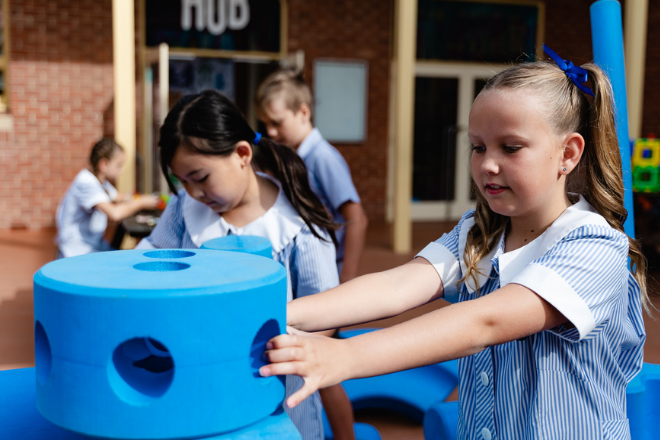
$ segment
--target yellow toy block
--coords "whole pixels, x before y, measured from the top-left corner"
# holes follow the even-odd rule
[[[660,166],[660,139],[654,138],[640,138],[635,141],[634,146],[634,150],[632,160],[632,164],[633,168],[638,167],[656,167]]]

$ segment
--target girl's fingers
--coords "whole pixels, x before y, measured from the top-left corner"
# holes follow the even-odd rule
[[[300,361],[305,360],[305,352],[298,346],[293,346],[289,347],[269,350],[265,353],[265,357],[272,363],[278,363],[296,361]]]
[[[292,408],[296,406],[305,399],[314,393],[319,388],[309,384],[306,380],[303,387],[292,395],[287,399],[286,403],[289,408]]]
[[[294,346],[297,346],[301,344],[300,338],[294,335],[289,335],[283,334],[285,335],[280,335],[275,337],[268,341],[266,345],[266,349],[269,350],[282,348]]]
[[[267,377],[275,375],[294,375],[303,376],[302,367],[301,363],[297,362],[283,362],[281,363],[271,364],[263,366],[259,370],[260,376]]]

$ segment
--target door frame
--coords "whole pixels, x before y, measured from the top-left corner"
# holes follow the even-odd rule
[[[458,78],[457,124],[455,190],[454,199],[445,201],[415,201],[411,203],[411,218],[415,221],[445,221],[458,220],[464,212],[475,207],[475,201],[470,199],[471,178],[469,168],[470,155],[467,134],[469,115],[475,92],[474,84],[476,79],[487,79],[510,66],[502,64],[483,64],[452,62],[418,61],[415,65],[415,77],[434,78]]]

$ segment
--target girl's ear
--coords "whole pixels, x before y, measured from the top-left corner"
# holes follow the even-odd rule
[[[96,167],[99,172],[103,174],[105,174],[107,170],[108,162],[109,164],[109,159],[106,158],[102,158],[98,160],[97,167]]]
[[[584,138],[579,133],[575,132],[568,135],[564,140],[563,156],[561,157],[559,173],[567,176],[571,171],[577,167],[583,153],[585,145]]]
[[[251,145],[245,141],[241,141],[236,144],[235,152],[238,156],[241,168],[245,168],[246,166],[250,165],[253,157],[253,153]]]

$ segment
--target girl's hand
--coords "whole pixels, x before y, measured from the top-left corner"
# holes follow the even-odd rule
[[[347,355],[344,341],[318,335],[306,333],[287,326],[287,335],[280,335],[270,340],[267,344],[267,351],[263,354],[272,364],[261,367],[260,374],[265,377],[276,375],[297,375],[303,378],[304,382],[303,387],[287,399],[286,405],[292,408],[319,389],[340,383],[343,379],[343,373],[351,359]]]

